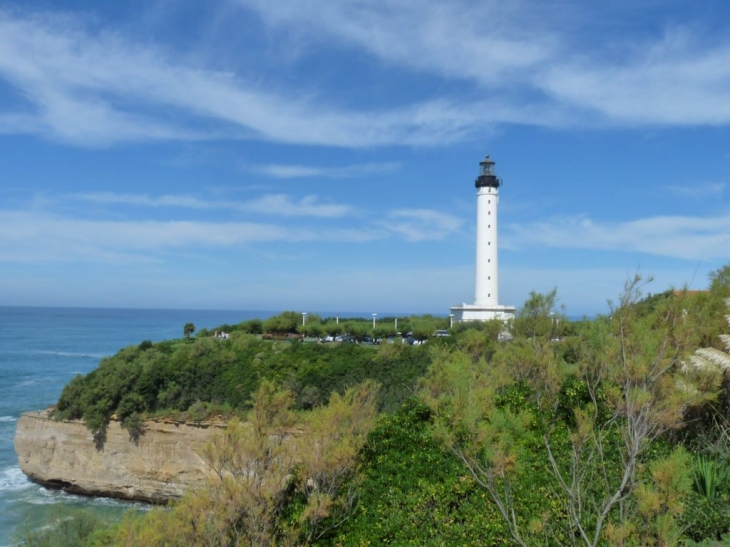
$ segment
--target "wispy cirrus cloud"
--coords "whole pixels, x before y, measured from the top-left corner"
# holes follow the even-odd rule
[[[399,165],[397,162],[383,162],[381,163],[373,163],[357,164],[339,167],[329,167],[313,166],[290,164],[271,164],[252,167],[252,170],[264,174],[277,178],[287,179],[292,178],[352,178],[389,173],[398,169]]]
[[[145,194],[128,194],[108,192],[82,193],[71,196],[76,199],[102,204],[123,204],[150,207],[159,207],[182,208],[202,210],[230,210],[288,217],[295,217],[300,216],[334,218],[351,214],[353,210],[352,206],[322,200],[316,196],[306,196],[298,200],[283,194],[266,195],[250,201],[220,200],[206,200],[186,195],[170,195],[152,196]]]
[[[341,217],[351,213],[354,210],[350,206],[331,203],[323,203],[315,196],[307,196],[298,201],[294,201],[287,195],[280,194],[278,195],[268,195],[246,203],[242,205],[242,210],[266,214],[273,214],[283,216],[305,216],[328,217]]]
[[[620,5],[601,6],[569,1],[551,5],[531,1],[474,3],[467,0],[426,4],[417,0],[385,0],[374,6],[354,0],[344,0],[333,5],[325,0],[283,0],[274,5],[264,0],[238,0],[239,4],[258,13],[271,28],[299,35],[303,41],[332,44],[332,40],[363,51],[382,61],[409,70],[477,84],[471,95],[493,102],[494,122],[560,126],[587,125],[727,125],[730,121],[730,42],[724,35],[709,41],[701,23],[685,20],[685,27],[667,22],[665,32],[639,36],[623,31],[616,20],[639,16],[661,21],[665,15],[658,6],[632,6],[630,14],[623,13]],[[611,47],[596,47],[595,32],[610,35]],[[475,112],[474,104],[466,106]]]
[[[561,48],[560,36],[542,23],[540,5],[528,2],[471,2],[463,0],[445,3],[426,3],[416,0],[386,0],[373,4],[364,4],[356,0],[343,0],[334,4],[325,0],[283,0],[274,5],[264,0],[236,0],[239,4],[258,13],[272,29],[285,29],[307,42],[338,42],[364,51],[388,62],[427,73],[436,73],[445,77],[471,80],[498,88],[505,83],[527,78],[537,67],[554,59]]]
[[[710,260],[730,260],[730,215],[711,217],[661,216],[625,222],[598,222],[584,216],[554,218],[537,222],[506,225],[500,241],[506,246],[516,248],[528,248],[532,247],[594,250],[644,253],[654,255],[691,260],[705,259]]]
[[[186,57],[159,43],[145,43],[117,28],[93,28],[81,18],[50,12],[0,11],[0,79],[16,89],[18,101],[0,112],[0,133],[25,133],[84,146],[103,146],[126,141],[166,140],[245,139],[318,146],[365,147],[393,145],[430,146],[462,140],[502,123],[546,126],[728,125],[730,119],[730,42],[723,37],[708,41],[697,25],[639,38],[613,33],[614,48],[586,47],[580,24],[562,24],[561,13],[593,21],[611,7],[587,7],[569,2],[549,9],[534,1],[425,3],[414,0],[386,0],[370,6],[351,0],[333,3],[322,0],[267,2],[260,0],[240,0],[242,18],[254,11],[273,33],[292,34],[314,45],[294,61],[300,69],[326,49],[363,51],[382,66],[395,67],[406,76],[428,75],[442,81],[451,92],[439,92],[440,86],[376,107],[352,101],[344,89],[316,84],[294,90],[283,80],[257,78],[255,65],[235,73],[218,70],[199,52]],[[346,176],[334,170],[317,171],[301,165],[263,166],[275,177]],[[648,5],[644,16],[656,15]]]
[[[416,242],[443,239],[459,230],[463,223],[461,219],[452,215],[437,211],[425,209],[402,209],[389,212],[387,219],[378,223],[384,228],[403,237],[407,241]]]
[[[344,109],[334,106],[329,95],[318,98],[308,94],[285,92],[275,86],[265,87],[241,77],[175,58],[169,51],[151,44],[144,45],[113,30],[92,32],[79,20],[47,14],[21,15],[0,10],[0,78],[11,84],[27,102],[23,112],[0,112],[0,130],[6,133],[29,133],[84,146],[107,145],[126,141],[228,138],[241,138],[299,144],[355,147],[398,144],[413,145],[431,145],[458,139],[486,122],[511,117],[494,101],[476,110],[468,109],[457,101],[439,98],[409,103],[399,108]]]
[[[166,254],[182,250],[204,252],[209,250],[267,243],[299,244],[303,243],[344,242],[359,244],[390,238],[398,238],[410,243],[431,240],[441,240],[458,231],[463,221],[446,213],[423,209],[387,211],[385,220],[369,220],[362,216],[362,222],[344,227],[333,225],[306,226],[286,223],[196,220],[112,220],[74,217],[35,210],[0,210],[0,262],[88,261],[93,262],[162,262]],[[342,212],[337,205],[328,206],[307,198],[292,203],[287,196],[273,195],[245,203],[246,210],[285,216],[314,216],[337,218]],[[217,208],[220,204],[185,196],[163,196],[156,198],[144,195],[100,193],[76,196],[103,204],[121,203],[149,207],[179,207],[199,209]]]
[[[129,221],[89,220],[50,214],[19,211],[0,211],[0,262],[22,262],[81,261],[98,262],[124,260],[143,261],[158,261],[164,259],[164,253],[185,249],[196,249],[203,252],[212,248],[227,248],[260,243],[345,242],[362,243],[387,236],[382,230],[328,227],[324,230],[262,223],[240,222],[168,221],[147,220]]]
[[[707,199],[717,198],[721,198],[727,185],[724,183],[709,183],[703,183],[683,185],[671,185],[666,188],[672,193],[679,196],[693,199],[699,201]]]

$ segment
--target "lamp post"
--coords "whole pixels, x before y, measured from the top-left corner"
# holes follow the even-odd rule
[[[550,311],[549,316],[551,320],[551,336],[550,334],[551,342],[554,338],[556,321],[555,315],[555,312],[551,312]]]
[[[452,313],[453,314],[449,314],[450,322],[450,327],[448,328],[452,328],[453,326],[453,320],[454,314]]]
[[[377,313],[373,313],[372,315],[373,319],[373,331],[375,330],[375,326]]]
[[[302,312],[302,325],[304,326],[306,324],[306,320],[307,312]]]

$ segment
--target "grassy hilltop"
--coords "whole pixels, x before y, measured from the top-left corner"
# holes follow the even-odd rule
[[[202,454],[216,474],[207,489],[189,493],[180,503],[102,527],[85,516],[68,521],[52,532],[28,533],[18,541],[24,545],[167,545],[320,545],[325,546],[398,545],[730,545],[730,486],[729,393],[726,368],[730,366],[730,265],[714,273],[705,292],[668,291],[646,297],[641,279],[630,280],[606,316],[570,323],[556,311],[556,293],[532,294],[510,327],[512,340],[500,341],[501,324],[460,325],[444,338],[432,338],[425,345],[387,344],[375,346],[267,341],[250,331],[267,331],[265,323],[221,327],[231,336],[221,339],[205,331],[192,338],[126,348],[65,388],[55,412],[58,418],[83,417],[102,443],[105,424],[116,414],[132,432],[143,433],[143,417],[162,414],[195,420],[214,414],[233,418],[227,429]],[[307,432],[295,443],[288,443],[278,434],[294,427]],[[309,335],[325,334],[327,321],[312,317]],[[444,325],[423,327],[423,335]]]

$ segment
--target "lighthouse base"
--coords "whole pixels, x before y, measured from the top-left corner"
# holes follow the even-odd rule
[[[479,321],[483,322],[497,319],[505,322],[514,319],[516,308],[511,306],[504,306],[500,305],[494,306],[484,306],[473,304],[463,304],[459,306],[450,307],[454,322],[466,322]]]

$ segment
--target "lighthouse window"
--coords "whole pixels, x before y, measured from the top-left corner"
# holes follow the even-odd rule
[[[491,261],[491,259],[488,259],[488,263],[492,262]]]

